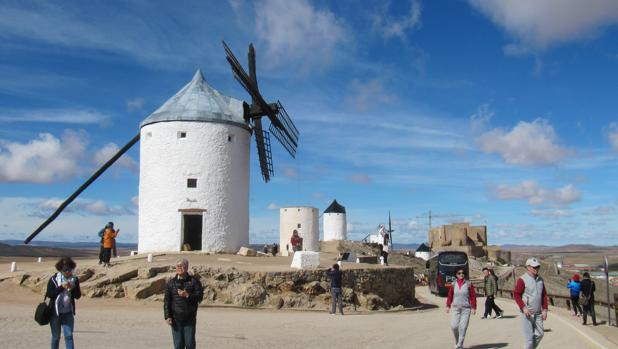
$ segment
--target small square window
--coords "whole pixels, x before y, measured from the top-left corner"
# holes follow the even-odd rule
[[[177,136],[179,138],[186,138],[187,136],[187,132],[183,131],[178,131]]]
[[[299,224],[301,223],[297,224],[297,228],[301,228],[301,224]]]
[[[230,134],[229,134],[227,138],[228,142],[233,142],[234,140],[234,135]]]
[[[187,181],[187,187],[190,188],[196,188],[197,186],[197,179],[195,178],[188,178]]]

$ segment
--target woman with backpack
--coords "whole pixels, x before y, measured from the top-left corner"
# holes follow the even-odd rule
[[[583,275],[583,279],[580,284],[580,288],[579,301],[583,308],[583,325],[587,325],[587,315],[590,314],[593,322],[593,326],[597,325],[595,312],[594,307],[594,293],[596,289],[595,283],[590,279],[590,275],[587,271]]]
[[[51,337],[51,349],[58,349],[61,335],[61,329],[64,336],[66,349],[74,349],[73,335],[75,308],[75,299],[81,298],[81,292],[78,278],[72,274],[77,264],[69,257],[63,257],[54,265],[58,272],[52,276],[48,282],[46,296],[51,299],[52,314],[50,319]]]

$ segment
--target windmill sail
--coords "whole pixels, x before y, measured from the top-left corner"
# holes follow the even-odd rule
[[[255,73],[255,51],[252,45],[249,46],[249,52],[248,57],[250,74],[247,74],[242,66],[238,61],[229,47],[223,42],[227,60],[230,65],[235,78],[252,98],[252,104],[250,110],[249,117],[257,120],[263,116],[267,116],[271,123],[269,130],[277,139],[293,158],[295,157],[298,144],[299,133],[296,127],[280,102],[268,104],[263,98],[258,88]]]
[[[292,121],[284,108],[278,100],[276,104],[277,108],[277,112],[276,117],[280,122],[283,127],[281,128],[276,127],[274,123],[272,123],[269,129],[271,133],[273,133],[277,139],[293,158],[295,158],[298,141],[299,133],[296,127]]]
[[[123,147],[109,160],[100,168],[84,183],[70,196],[63,202],[49,218],[45,221],[31,234],[24,240],[24,244],[27,244],[35,237],[52,222],[56,219],[61,212],[91,184],[114,163],[140,139],[140,134],[138,134]]]
[[[263,178],[265,182],[269,182],[271,176],[275,175],[274,174],[272,162],[272,155],[270,145],[270,141],[269,132],[262,130],[261,119],[256,119],[255,122],[254,132],[258,154],[261,172]]]

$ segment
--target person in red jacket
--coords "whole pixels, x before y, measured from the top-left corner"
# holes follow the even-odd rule
[[[456,271],[456,282],[449,288],[446,307],[446,313],[451,312],[451,326],[456,342],[455,349],[463,349],[464,341],[471,313],[476,314],[477,303],[476,302],[476,295],[474,287],[466,277],[464,268]]]
[[[547,319],[548,303],[547,293],[544,284],[543,278],[539,275],[540,263],[536,258],[529,258],[526,262],[526,266],[527,272],[517,279],[514,290],[514,298],[522,313],[521,318],[525,340],[524,345],[524,349],[532,349],[537,348],[544,334],[544,326],[543,321]]]

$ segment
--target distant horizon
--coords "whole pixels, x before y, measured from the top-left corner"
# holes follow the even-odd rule
[[[97,241],[66,241],[58,240],[60,241],[50,240],[34,240],[26,245],[35,246],[39,246],[52,247],[66,245],[91,245],[95,248],[98,243]],[[567,244],[557,245],[535,244],[511,244],[491,245],[489,246],[510,247],[553,247],[582,246],[582,247],[586,246],[598,248],[616,248],[618,245],[603,245],[587,244],[569,243]],[[0,242],[12,246],[24,246],[23,240],[5,239],[1,239]],[[423,243],[428,244],[425,242],[421,242],[417,243],[394,243],[395,248],[410,247],[416,247]],[[119,242],[117,246],[137,246],[138,242]],[[258,245],[278,243],[278,239],[277,241],[267,242],[251,242],[247,245]],[[355,240],[347,240],[350,241],[357,241]]]

